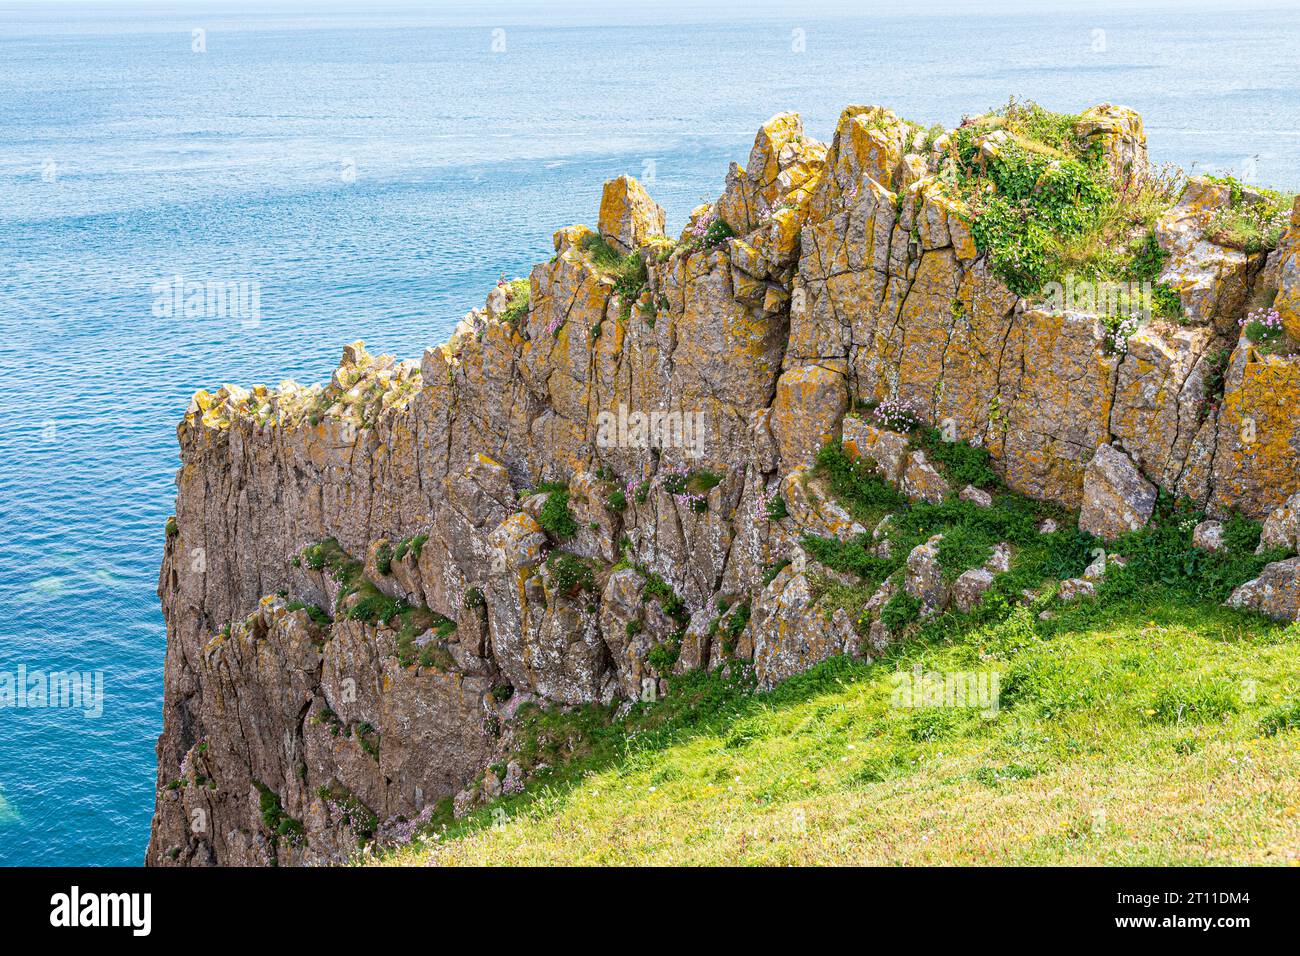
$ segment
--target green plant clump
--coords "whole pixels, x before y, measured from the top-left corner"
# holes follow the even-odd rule
[[[559,540],[564,540],[572,537],[578,532],[578,525],[569,508],[569,493],[567,489],[561,488],[549,492],[546,500],[537,517],[538,524],[545,530]]]

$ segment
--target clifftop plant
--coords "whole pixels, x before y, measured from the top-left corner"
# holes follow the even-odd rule
[[[1295,195],[1259,187],[1249,187],[1233,177],[1209,177],[1230,187],[1230,203],[1218,211],[1206,230],[1207,237],[1218,244],[1240,249],[1248,253],[1269,251],[1276,248],[1288,227],[1290,214]]]
[[[1180,172],[1165,169],[1123,187],[1114,182],[1097,143],[1077,134],[1082,115],[1054,113],[1031,102],[1014,101],[986,115],[965,121],[953,134],[941,181],[975,213],[971,234],[979,250],[988,254],[992,269],[1014,293],[1027,297],[1037,295],[1049,282],[1075,278],[1088,281],[1132,282],[1155,281],[1161,260],[1152,272],[1153,228],[1159,216],[1175,204],[1184,184]],[[1174,317],[1177,299],[1166,290],[1155,295],[1154,314]]]
[[[633,308],[645,289],[648,281],[648,269],[644,258],[639,251],[634,251],[625,256],[621,255],[604,239],[598,234],[593,233],[583,240],[583,247],[593,266],[613,279],[615,292],[619,298],[620,319],[627,321],[631,316]]]

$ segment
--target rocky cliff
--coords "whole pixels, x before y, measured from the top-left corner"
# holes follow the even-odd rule
[[[828,441],[869,463],[913,500],[981,500],[979,488],[954,488],[890,418],[911,415],[954,441],[985,450],[1009,492],[1079,510],[1095,534],[1143,523],[1158,487],[1224,519],[1231,511],[1269,521],[1273,538],[1295,537],[1300,493],[1300,358],[1288,347],[1300,334],[1300,203],[1265,242],[1241,241],[1231,226],[1274,199],[1230,181],[1199,179],[1166,190],[1141,221],[1101,233],[1094,204],[1122,210],[1153,195],[1140,116],[1106,105],[1051,124],[1016,109],[967,121],[956,130],[923,130],[878,107],[846,108],[829,145],[805,136],[797,114],[780,114],[760,128],[746,166],[732,165],[722,197],[696,210],[678,240],[664,236],[664,212],[627,176],[605,184],[596,231],[577,225],[555,233],[555,255],[523,280],[501,284],[417,365],[348,346],[328,385],[199,391],[178,429],[182,461],[159,586],[167,627],[165,726],[158,744],[158,792],[148,864],[296,864],[347,859],[360,842],[415,826],[449,796],[461,807],[521,784],[518,766],[500,769],[519,707],[654,698],[668,673],[743,662],[765,687],[835,653],[869,654],[892,639],[878,612],[899,584],[891,580],[856,615],[819,613],[803,536],[870,541],[870,532],[829,495],[813,458]],[[1036,214],[1056,215],[1095,260],[1146,261],[1159,309],[1107,308],[1043,270]],[[1237,602],[1296,614],[1296,562],[1277,564]],[[975,576],[999,574],[996,557]]]

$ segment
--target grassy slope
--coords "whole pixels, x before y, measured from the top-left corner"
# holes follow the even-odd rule
[[[1045,623],[1027,609],[995,624],[931,627],[872,664],[835,659],[763,696],[714,675],[682,678],[674,697],[613,723],[600,709],[537,717],[531,728],[550,758],[582,737],[568,765],[537,790],[487,807],[435,837],[385,857],[397,864],[1211,863],[1300,861],[1300,729],[1268,730],[1279,713],[1300,724],[1293,704],[1300,675],[1300,628],[1276,625],[1162,591],[1145,590],[1113,603],[1078,606]],[[990,721],[968,710],[891,708],[892,673],[918,665],[939,671],[998,669],[1002,675],[1002,710]]]

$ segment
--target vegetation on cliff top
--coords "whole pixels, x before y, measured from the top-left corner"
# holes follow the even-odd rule
[[[1114,183],[1097,143],[1076,134],[1082,116],[1050,112],[1036,103],[1011,100],[1007,105],[964,123],[950,134],[948,163],[940,178],[976,214],[971,233],[980,251],[988,254],[992,270],[1018,295],[1033,296],[1050,282],[1064,282],[1068,277],[1091,282],[1155,282],[1162,260],[1152,257],[1154,224],[1175,203],[1184,187],[1181,174],[1164,169],[1126,187]],[[1177,296],[1158,289],[1153,303],[1156,314],[1174,318],[1178,313]],[[1006,137],[999,141],[991,135],[1000,130]]]

